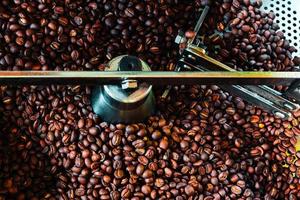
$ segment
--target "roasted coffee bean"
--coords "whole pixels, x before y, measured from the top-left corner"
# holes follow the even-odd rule
[[[238,186],[235,186],[235,185],[231,187],[231,192],[237,195],[240,195],[242,193],[242,189]]]
[[[187,185],[184,189],[185,193],[189,196],[192,196],[193,195],[195,191],[193,187],[189,185]]]
[[[113,146],[117,146],[120,145],[122,137],[118,134],[114,134],[113,138],[112,139],[112,144]]]
[[[126,16],[128,17],[132,17],[136,14],[135,13],[133,8],[126,8],[125,11]]]
[[[118,55],[129,53],[133,54],[137,52],[139,57],[145,58],[148,54],[150,49],[153,54],[149,58],[149,64],[155,68],[155,66],[166,66],[169,60],[174,61],[178,53],[173,48],[172,44],[179,30],[185,28],[192,28],[192,20],[196,20],[196,13],[200,6],[199,4],[192,2],[183,2],[179,7],[176,2],[173,6],[173,2],[156,2],[152,3],[148,2],[108,2],[101,0],[98,2],[74,2],[60,3],[55,1],[34,3],[30,2],[12,2],[9,7],[14,9],[9,10],[6,0],[0,5],[1,9],[6,10],[1,17],[10,23],[1,25],[1,32],[5,33],[5,37],[1,45],[0,51],[9,56],[10,51],[14,54],[14,58],[21,60],[24,65],[14,67],[14,63],[6,63],[0,62],[0,67],[7,70],[98,70],[99,64],[107,62],[112,58]],[[42,66],[36,67],[41,55],[45,57]],[[178,18],[168,19],[174,15],[182,16]],[[192,15],[184,15],[186,11]],[[16,43],[21,48],[17,49]],[[0,55],[0,60],[4,56]],[[16,32],[17,37],[13,36]]]
[[[251,28],[249,25],[244,25],[240,28],[245,32],[249,32]]]
[[[145,170],[142,175],[143,178],[149,178],[153,176],[153,172],[150,170]]]
[[[149,195],[151,192],[151,187],[147,185],[143,185],[141,189],[142,193],[146,194],[144,195]]]
[[[97,135],[98,131],[99,130],[95,127],[90,127],[92,128],[89,128],[88,132],[92,135]]]
[[[167,149],[169,144],[168,139],[169,138],[165,137],[161,139],[163,140],[160,141],[159,147],[165,150]]]

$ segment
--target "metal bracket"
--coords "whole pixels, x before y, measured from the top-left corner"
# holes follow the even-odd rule
[[[124,89],[134,89],[138,87],[138,84],[136,80],[126,80],[122,81],[122,85],[121,83],[122,89],[126,90]]]

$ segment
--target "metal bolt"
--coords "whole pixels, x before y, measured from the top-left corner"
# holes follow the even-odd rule
[[[133,89],[138,87],[137,81],[135,80],[123,80],[121,86],[122,84],[122,89]]]

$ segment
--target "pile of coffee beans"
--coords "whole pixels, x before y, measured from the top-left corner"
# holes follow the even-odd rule
[[[97,70],[101,64],[116,56],[124,54],[136,55],[142,58],[155,69],[161,66],[166,66],[169,61],[175,58],[174,41],[179,29],[187,29],[193,27],[195,16],[200,5],[190,0],[141,1],[137,0],[130,1],[126,0],[86,0],[64,0],[60,1],[44,0],[33,1],[3,0],[0,4],[0,70]]]
[[[36,1],[4,0],[0,2],[0,70],[102,70],[101,65],[117,55],[129,54],[138,56],[151,65],[154,70],[166,70],[167,64],[176,60],[177,50],[174,41],[178,31],[192,29],[199,16],[199,10],[205,5],[210,5],[210,11],[206,20],[201,29],[205,44],[209,47],[210,54],[234,68],[241,70],[292,70],[295,64],[299,65],[299,59],[293,60],[291,54],[296,51],[284,37],[278,26],[274,21],[275,14],[271,13],[264,13],[259,9],[262,4],[261,0],[254,1],[250,0],[222,0],[214,1],[200,0],[192,1],[188,0],[138,1],[114,0],[116,1],[100,0],[94,1],[90,0],[86,1],[79,0],[73,1],[68,0],[60,1],[40,0]]]
[[[55,195],[57,194],[55,184],[56,179],[52,177],[51,170],[51,165],[48,156],[43,153],[36,136],[28,137],[20,128],[15,126],[15,127],[7,130],[1,129],[0,140],[0,199],[16,199],[20,200],[25,199],[54,199]]]
[[[5,189],[1,191],[0,196],[15,199],[21,194],[24,200],[32,197],[32,193],[38,197],[51,198],[69,199],[235,199],[295,199],[300,198],[299,186],[300,176],[299,164],[300,158],[295,148],[296,136],[300,134],[300,127],[297,117],[293,120],[283,122],[255,107],[249,105],[240,98],[234,97],[214,86],[177,87],[171,93],[170,98],[164,101],[157,100],[158,114],[149,118],[145,123],[127,124],[111,124],[101,121],[92,111],[89,100],[91,89],[83,86],[28,86],[17,88],[9,87],[2,91],[2,106],[1,135],[2,143],[7,143],[14,156],[0,157],[0,163],[6,170],[1,170],[0,183]],[[25,183],[33,185],[38,181],[53,185],[45,190],[42,184],[24,191]],[[7,150],[1,147],[1,155],[5,154]],[[19,175],[15,176],[15,169]]]
[[[280,27],[275,23],[275,13],[266,13],[260,9],[263,2],[262,0],[223,0],[221,1],[213,1],[211,4],[212,7],[211,12],[208,17],[201,30],[203,35],[206,35],[204,40],[209,49],[210,54],[219,60],[238,70],[249,71],[255,70],[260,71],[292,71],[295,65],[300,65],[299,59],[297,56],[294,60],[291,54],[297,51],[295,47],[290,45],[288,41],[286,40],[282,31],[278,31]]]

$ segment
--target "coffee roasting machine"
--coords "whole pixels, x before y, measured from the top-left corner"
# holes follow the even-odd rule
[[[155,100],[152,91],[152,85],[163,85],[167,88],[160,98],[166,98],[173,85],[190,84],[215,84],[234,95],[239,96],[251,103],[260,107],[280,118],[286,119],[292,116],[292,113],[300,108],[300,72],[260,72],[236,71],[228,66],[208,56],[199,33],[202,24],[209,10],[208,5],[201,11],[201,15],[193,31],[194,35],[190,38],[186,38],[184,33],[179,33],[175,42],[180,46],[185,45],[180,50],[181,55],[178,61],[174,72],[158,71],[151,71],[149,66],[143,61],[135,57],[124,55],[113,59],[107,64],[106,71],[102,72],[72,71],[0,71],[0,84],[7,84],[17,85],[26,84],[37,84],[41,85],[46,84],[83,84],[96,85],[94,89],[91,101],[95,113],[96,113],[106,121],[117,123],[118,122],[126,122],[124,123],[136,122],[147,117],[153,113],[155,109]],[[274,11],[279,19],[278,23],[285,33],[288,40],[292,41],[296,47],[300,47],[300,5],[296,0],[292,1],[287,1],[287,6],[284,7],[280,6],[278,1],[269,0],[264,2],[262,9],[269,11]],[[274,85],[288,85],[289,89],[285,93],[281,93],[271,88]],[[296,27],[285,29],[286,24],[290,24],[291,20],[296,22]],[[300,55],[300,49],[296,54]]]

